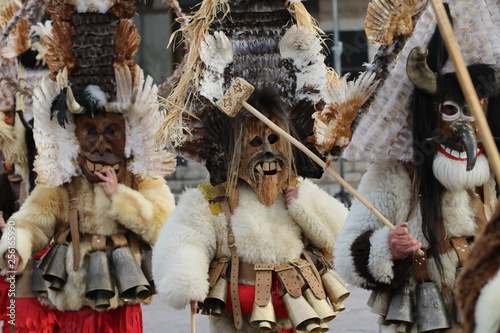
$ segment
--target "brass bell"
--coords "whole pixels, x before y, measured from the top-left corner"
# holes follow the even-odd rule
[[[320,323],[321,321],[317,314],[307,301],[302,295],[296,298],[292,297],[289,293],[285,293],[282,298],[286,309],[288,313],[290,321],[296,330],[302,330],[311,333],[320,333],[321,331]]]
[[[31,287],[32,291],[40,296],[44,297],[48,297],[48,288],[47,281],[43,279],[43,275],[44,273],[38,266],[41,260],[36,260],[34,265],[31,283]]]
[[[140,247],[141,264],[141,268],[148,282],[151,287],[153,294],[157,293],[154,282],[153,278],[152,269],[152,249],[150,245],[146,243],[142,243]]]
[[[318,315],[322,322],[328,322],[334,319],[336,315],[334,311],[326,299],[318,299],[314,294],[310,288],[308,288],[302,293],[308,302],[312,307]]]
[[[351,294],[345,287],[341,280],[333,270],[327,270],[321,277],[325,291],[328,297],[332,303],[338,302],[342,302]]]
[[[49,282],[49,289],[56,291],[61,291],[63,287],[66,282],[67,276],[66,265],[66,255],[69,247],[65,244],[58,244],[57,248],[56,248],[54,253],[51,257],[51,259],[43,275],[44,279]]]
[[[47,268],[53,256],[57,249],[61,244],[55,243],[57,244],[53,244],[49,249],[43,256],[38,263],[37,267],[41,269],[44,273]]]
[[[393,293],[387,313],[386,317],[386,321],[390,323],[398,323],[400,322],[413,323],[413,307],[412,294],[409,286],[405,285]]]
[[[220,277],[215,284],[209,291],[208,295],[204,301],[204,306],[210,310],[210,314],[216,317],[220,317],[222,315],[222,311],[225,307],[227,296],[228,291],[227,290],[227,282],[224,277]]]
[[[151,295],[151,289],[142,271],[134,257],[129,247],[119,247],[112,251],[111,259],[120,299],[127,301],[143,301]]]
[[[443,329],[452,328],[448,317],[442,296],[434,282],[430,281],[428,282],[424,282],[417,285],[415,290],[416,302],[416,318],[417,328],[419,333]]]
[[[333,308],[335,313],[338,313],[344,311],[346,309],[344,305],[342,304],[344,303],[336,302],[334,303],[332,303]]]
[[[89,255],[89,259],[87,271],[86,287],[85,292],[85,297],[95,302],[95,308],[100,309],[105,309],[110,307],[110,300],[115,294],[115,290],[107,255],[105,251],[95,251]]]
[[[370,296],[372,305],[371,306],[371,312],[378,315],[386,317],[389,308],[390,302],[390,293],[387,291],[372,291],[372,295],[374,295],[375,296],[371,297]]]
[[[250,320],[250,325],[254,327],[258,327],[260,332],[270,332],[274,330],[276,325],[276,318],[273,305],[271,299],[267,305],[261,307],[256,303],[254,303],[252,312]]]

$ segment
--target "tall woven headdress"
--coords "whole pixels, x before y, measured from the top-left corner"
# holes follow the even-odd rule
[[[374,71],[383,82],[355,131],[351,143],[344,152],[344,158],[351,160],[368,160],[372,161],[389,160],[411,161],[413,157],[412,115],[411,110],[414,91],[414,86],[407,74],[406,67],[409,54],[417,46],[427,46],[436,30],[437,21],[431,4],[423,0],[373,0],[369,5],[365,26],[367,34],[374,42],[381,44],[369,70]],[[455,35],[467,65],[478,63],[500,66],[500,4],[498,0],[443,0],[449,9]],[[451,61],[447,61],[441,69],[439,75],[454,72]]]
[[[128,160],[127,169],[134,174],[144,178],[159,176],[173,172],[175,165],[174,156],[166,151],[156,150],[153,143],[154,137],[160,123],[161,115],[158,111],[157,96],[157,88],[150,77],[145,78],[141,69],[136,65],[134,56],[139,46],[139,35],[131,20],[136,11],[133,0],[52,0],[47,6],[47,10],[53,22],[52,36],[48,38],[47,64],[51,70],[51,80],[45,80],[40,87],[35,90],[35,138],[38,150],[35,168],[38,175],[37,183],[46,186],[58,186],[81,174],[77,161],[79,146],[74,130],[73,115],[89,110],[103,109],[107,112],[123,113],[126,123],[126,140],[125,155]]]
[[[183,37],[189,46],[189,50],[184,59],[180,80],[165,102],[168,116],[159,135],[162,141],[172,147],[182,156],[206,164],[213,183],[225,182],[229,160],[230,132],[235,122],[214,106],[237,77],[242,77],[256,88],[251,101],[264,107],[279,104],[280,116],[288,120],[291,132],[301,141],[317,153],[316,148],[307,140],[313,130],[313,113],[324,108],[327,84],[339,82],[336,74],[325,66],[320,32],[314,20],[300,1],[236,0],[204,0],[196,13],[191,16],[189,24],[181,30]],[[319,177],[323,172],[299,152],[295,152],[295,164],[299,174],[308,177]],[[260,109],[267,116],[271,115],[268,110]]]

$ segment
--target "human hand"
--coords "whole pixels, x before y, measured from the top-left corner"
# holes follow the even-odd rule
[[[191,313],[194,314],[196,314],[198,310],[198,301],[192,300],[190,302]]]
[[[3,229],[6,225],[6,223],[3,216],[3,211],[0,211],[0,229]]]
[[[286,203],[286,207],[288,208],[294,200],[298,198],[298,188],[295,186],[287,186],[284,191]]]
[[[103,166],[101,170],[93,172],[103,181],[98,183],[98,185],[102,187],[105,193],[108,197],[110,197],[116,193],[118,186],[118,181],[117,176],[114,169],[112,167],[108,166]]]
[[[20,263],[22,259],[16,249],[8,249],[4,254],[4,259],[7,265],[7,270],[11,272],[17,272]]]
[[[408,224],[405,222],[395,227],[396,228],[389,231],[388,241],[390,248],[392,254],[394,259],[403,259],[407,257],[414,252],[421,248],[422,244],[409,233],[408,228]]]

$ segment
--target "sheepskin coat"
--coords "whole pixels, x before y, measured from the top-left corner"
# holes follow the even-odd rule
[[[485,229],[477,238],[462,271],[457,280],[457,302],[463,315],[463,319],[466,332],[475,333],[496,333],[500,332],[500,313],[498,310],[500,307],[500,233],[500,206],[498,202],[495,212]]]
[[[78,202],[79,228],[81,235],[92,234],[108,236],[129,231],[137,235],[139,240],[153,245],[164,222],[174,208],[174,198],[162,177],[151,180],[142,180],[129,175],[126,183],[131,185],[118,184],[117,192],[108,198],[100,185],[90,183],[83,177],[76,177],[70,182],[58,187],[50,188],[37,186],[17,213],[10,218],[15,224],[16,243],[15,247],[21,258],[18,272],[22,272],[31,256],[48,244],[56,232],[69,229],[70,211],[70,195],[69,188]],[[80,260],[79,267],[75,272],[73,266],[73,249],[69,243],[66,259],[67,281],[60,293],[49,290],[49,300],[60,310],[77,310],[84,306],[93,307],[93,302],[87,299],[85,295],[88,255],[91,250],[91,245],[89,240],[81,236],[80,243]],[[8,238],[3,236],[0,242],[0,253],[6,253],[8,246]],[[110,300],[112,309],[124,303],[118,299],[117,294]],[[3,254],[0,259],[0,267],[6,269],[6,264]]]
[[[264,263],[279,265],[287,263],[294,259],[299,258],[304,247],[303,237],[309,239],[312,244],[321,249],[328,257],[333,254],[335,242],[347,214],[347,209],[338,201],[308,180],[303,180],[298,185],[298,196],[287,209],[285,205],[285,198],[280,194],[272,205],[265,206],[259,202],[253,190],[242,182],[239,186],[239,201],[231,217],[231,224],[240,261],[252,264]],[[230,250],[227,244],[228,222],[224,213],[213,214],[204,193],[199,189],[190,189],[182,194],[175,210],[162,228],[156,245],[153,250],[153,274],[160,297],[169,305],[177,309],[182,309],[192,300],[204,302],[209,290],[208,275],[209,265],[213,259],[230,256]],[[232,313],[225,312],[221,318],[211,317],[211,332],[223,333],[236,331],[233,325]],[[242,332],[258,332],[257,328],[250,327],[246,316]],[[290,328],[289,320],[281,320],[279,328]],[[240,279],[239,283],[250,284]]]
[[[411,256],[403,260],[393,260],[388,241],[389,228],[385,227],[364,205],[355,199],[351,208],[344,227],[341,232],[336,247],[334,264],[337,271],[347,282],[362,288],[380,290],[391,290],[408,283],[413,291],[415,286]],[[412,181],[405,166],[398,162],[385,162],[376,164],[371,164],[361,181],[358,191],[395,225],[407,221],[409,226],[409,232],[422,243],[422,248],[428,248],[428,244],[424,237],[421,225],[420,207],[415,208],[415,214],[410,214],[410,208]],[[477,231],[475,213],[471,206],[471,193],[465,190],[447,191],[442,195],[442,207],[443,221],[448,238],[474,236]],[[442,294],[451,319],[453,319],[454,289],[457,271],[459,264],[458,257],[454,249],[451,248],[440,256],[443,266],[443,275],[438,272],[434,258],[428,257],[428,272],[431,280],[435,281]],[[494,180],[490,178],[489,185],[491,202],[485,204],[485,212],[488,219],[496,200]],[[396,325],[382,326],[382,332],[396,332]]]

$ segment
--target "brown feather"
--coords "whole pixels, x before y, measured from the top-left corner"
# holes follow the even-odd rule
[[[116,55],[115,64],[120,65],[128,65],[133,76],[135,72],[135,54],[138,50],[139,45],[140,41],[140,37],[136,27],[131,21],[125,20],[126,21],[121,21],[116,31],[115,38],[115,51]]]
[[[46,9],[47,13],[51,18],[54,21],[59,21],[70,20],[71,17],[74,11],[74,6],[68,4],[66,0],[52,0],[51,2],[47,4]]]
[[[135,15],[137,11],[137,7],[134,4],[134,2],[127,0],[116,0],[115,4],[112,8],[113,13],[119,18],[122,19],[130,19]]]
[[[68,22],[54,21],[53,24],[52,37],[48,36],[46,38],[46,43],[48,47],[46,58],[47,65],[52,72],[51,77],[54,78],[58,71],[67,66],[68,72],[68,76],[77,67],[77,63],[72,54],[72,43],[73,27]]]
[[[13,33],[16,37],[16,46],[15,48],[16,54],[20,55],[26,51],[31,48],[31,40],[29,36],[29,32],[30,28],[27,18],[22,18],[16,25],[16,26],[13,31]]]

